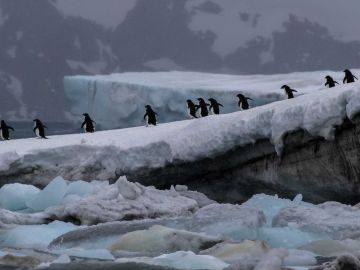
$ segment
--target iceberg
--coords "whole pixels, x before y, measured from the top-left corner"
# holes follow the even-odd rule
[[[232,75],[195,72],[187,72],[172,71],[168,72],[130,72],[117,74],[90,76],[68,76],[64,78],[65,94],[71,105],[70,119],[78,118],[83,112],[89,112],[103,128],[110,129],[141,125],[145,104],[151,104],[158,113],[160,123],[183,120],[187,118],[185,100],[201,97],[208,98],[213,97],[225,106],[221,110],[225,113],[238,111],[236,95],[240,93],[253,98],[252,106],[257,106],[284,99],[285,95],[280,88],[283,84],[288,84],[298,89],[301,94],[311,93],[324,88],[324,77],[328,74],[335,75],[336,73],[327,71],[317,72],[296,73],[276,75]]]
[[[36,211],[41,211],[51,206],[56,205],[60,203],[64,197],[67,191],[67,185],[65,181],[62,177],[57,177],[51,181],[43,190],[28,200],[26,201],[26,205],[30,208]]]
[[[41,191],[33,185],[26,185],[18,183],[13,183],[15,184],[6,184],[0,188],[0,208],[6,209],[8,210],[15,211],[22,210],[27,208],[26,201],[33,197]]]
[[[51,241],[57,237],[78,227],[70,223],[56,221],[48,224],[36,225],[21,225],[1,233],[0,236],[0,247],[25,248],[39,249],[42,250],[47,248]]]

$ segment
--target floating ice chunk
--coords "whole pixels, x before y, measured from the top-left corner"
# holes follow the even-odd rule
[[[47,218],[49,217],[47,214],[42,212],[33,214],[21,213],[14,212],[0,208],[0,229],[5,228],[3,229],[7,229],[11,227],[15,224],[20,225],[24,225],[41,224],[45,223]]]
[[[284,260],[284,265],[287,266],[293,267],[294,266],[312,266],[317,264],[316,256],[317,255],[313,253],[308,251],[302,250],[292,249],[288,249],[289,254]]]
[[[288,251],[284,249],[272,249],[268,254],[264,256],[254,269],[255,270],[281,270],[282,268],[283,261],[286,256],[288,256]]]
[[[52,261],[48,262],[41,263],[41,264],[37,266],[37,269],[45,268],[50,266],[52,264],[67,264],[71,262],[71,260],[69,256],[67,255],[60,255],[59,257]]]
[[[201,208],[195,213],[194,218],[200,220],[208,221],[207,224],[201,224],[201,231],[205,232],[211,235],[222,235],[237,240],[249,239],[254,240],[258,238],[258,229],[265,224],[265,218],[264,213],[260,210],[242,205],[222,204],[215,203]]]
[[[360,246],[360,241],[358,240],[348,239],[340,241],[341,240],[334,240],[328,239],[330,240],[323,240],[315,241],[299,248],[309,251],[322,256],[337,256],[341,254],[347,253],[351,253],[355,255],[359,254]]]
[[[95,188],[92,184],[81,180],[77,181],[75,181],[70,183],[68,186],[67,193],[66,191],[66,196],[71,195],[76,195],[83,196],[88,195],[93,193]]]
[[[113,251],[117,250],[135,252],[146,252],[158,254],[173,252],[181,250],[190,250],[195,252],[199,252],[202,249],[208,248],[222,241],[223,239],[216,237],[208,236],[204,234],[190,232],[182,230],[177,230],[159,225],[155,225],[147,230],[141,230],[128,233],[122,236],[111,245],[110,249]]]
[[[217,270],[221,270],[229,265],[222,261],[211,256],[205,255],[197,255],[190,251],[180,251],[170,254],[165,254],[154,258],[155,261],[164,266],[173,267],[179,269],[200,269]]]
[[[325,239],[329,239],[329,235],[321,233],[314,233],[301,230],[295,226],[290,226],[286,227],[262,227],[259,231],[259,238],[267,242],[271,247],[276,248],[284,247],[285,248],[296,248],[316,240]]]
[[[62,177],[59,176],[54,179],[41,191],[35,196],[26,201],[26,205],[30,208],[36,211],[40,211],[44,210],[49,207],[52,206],[59,204],[62,200],[67,191],[67,185],[65,181]]]
[[[104,249],[87,249],[77,248],[73,248],[71,249],[67,249],[51,250],[50,252],[54,254],[63,254],[67,255],[71,257],[85,258],[89,259],[106,260],[113,260],[115,259],[111,253],[108,250]]]
[[[273,226],[278,226],[283,227],[293,223],[296,224],[302,230],[323,234],[329,234],[334,239],[340,239],[353,238],[356,234],[359,235],[360,231],[360,209],[339,203],[335,202],[327,202],[317,205],[295,205],[289,206],[280,210],[273,220]]]
[[[257,194],[253,196],[249,199],[249,200],[242,204],[242,205],[259,209],[263,211],[266,217],[267,224],[270,225],[274,216],[283,208],[288,206],[290,205],[307,204],[302,202],[302,197],[301,195],[297,195],[294,199],[293,201],[286,199],[279,198],[277,195],[273,196],[264,194]]]
[[[218,202],[215,201],[210,199],[204,194],[196,191],[182,190],[177,190],[178,184],[175,188],[176,191],[182,196],[193,199],[194,200],[198,203],[199,207],[201,208],[208,205],[213,204]],[[185,187],[187,188],[186,185]]]
[[[143,192],[142,188],[134,183],[129,182],[125,176],[121,176],[116,183],[117,183],[117,187],[119,192],[125,199],[134,200],[140,196]]]
[[[28,248],[45,249],[49,244],[52,240],[61,235],[77,228],[78,227],[70,223],[56,221],[46,225],[21,225],[9,230],[5,232],[0,235],[0,247],[24,248]]]
[[[238,261],[247,261],[254,264],[271,249],[269,247],[264,241],[254,241],[246,240],[241,242],[223,242],[218,244],[214,246],[209,249],[201,251],[200,254],[205,255],[210,255],[219,259],[227,263],[234,263]]]
[[[207,255],[197,255],[190,251],[179,251],[174,253],[166,254],[153,258],[142,257],[138,258],[129,258],[117,259],[116,262],[124,263],[129,262],[142,263],[150,265],[164,266],[166,267],[184,270],[201,270],[205,269],[210,270],[221,270],[228,266],[226,263],[214,257]]]
[[[14,184],[7,184],[1,187],[0,190],[0,208],[2,208],[13,211],[21,210],[27,208],[26,204],[26,200],[33,197],[34,196],[40,191],[39,189],[31,185],[27,185],[16,183]]]

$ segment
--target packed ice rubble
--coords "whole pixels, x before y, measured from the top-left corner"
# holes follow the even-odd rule
[[[187,99],[195,100],[199,97],[218,99],[225,107],[221,109],[226,113],[238,111],[236,94],[242,93],[250,97],[254,100],[250,105],[257,106],[286,98],[280,88],[283,84],[288,84],[299,90],[299,94],[311,93],[324,88],[324,77],[329,74],[335,78],[339,76],[339,73],[327,71],[271,75],[234,75],[171,71],[172,72],[132,72],[117,74],[90,76],[70,76],[64,78],[65,93],[71,105],[71,113],[68,117],[72,120],[77,118],[84,112],[89,112],[104,129],[115,128],[141,125],[145,104],[151,104],[159,114],[160,123],[182,120],[187,117],[185,103]]]
[[[4,224],[40,224],[50,220],[71,221],[79,224],[88,225],[126,219],[134,219],[177,216],[186,216],[198,209],[198,205],[195,200],[182,196],[173,189],[164,191],[158,190],[153,187],[145,187],[137,183],[128,182],[125,177],[121,177],[116,183],[111,185],[99,182],[87,183],[82,181],[74,182],[69,184],[61,177],[56,177],[42,190],[34,194],[31,191],[23,203],[26,207],[20,210],[30,213],[19,213],[1,209],[4,214],[4,218],[0,219]],[[27,185],[13,184],[17,186],[18,191],[23,190],[24,193],[29,189]],[[13,199],[14,195],[11,193],[5,193],[2,201],[8,202],[7,198]],[[0,206],[13,209],[15,205],[19,205],[18,201],[12,204],[6,203]],[[14,190],[10,188],[12,184],[3,186],[0,190]],[[74,186],[79,188],[75,194]],[[23,201],[23,198],[18,199]]]
[[[281,270],[283,266],[292,269],[308,269],[317,265],[318,269],[326,269],[332,265],[340,264],[347,260],[354,262],[360,254],[360,229],[358,225],[360,216],[359,208],[332,202],[316,205],[304,202],[300,194],[292,200],[261,194],[256,195],[241,205],[219,204],[196,192],[187,190],[187,186],[177,186],[167,190],[160,190],[129,182],[123,176],[114,184],[96,181],[88,183],[83,181],[69,182],[60,177],[56,177],[48,186],[41,190],[29,185],[15,184],[6,185],[0,188],[1,200],[0,224],[5,224],[0,229],[0,264],[7,264],[11,261],[15,264],[39,265],[50,268],[53,263],[72,263],[74,259],[84,261],[88,260],[107,261],[117,265],[130,263],[169,267],[173,269],[217,269]]]
[[[360,110],[360,82],[329,88],[314,93],[300,96],[294,99],[275,102],[245,111],[219,115],[215,115],[204,118],[163,124],[156,127],[140,127],[84,134],[54,136],[47,140],[26,139],[9,141],[3,144],[0,150],[0,175],[13,177],[19,175],[20,180],[25,181],[31,178],[31,183],[46,185],[49,178],[60,174],[69,179],[97,179],[101,180],[116,179],[118,175],[134,172],[140,169],[158,168],[174,162],[193,161],[218,155],[232,149],[236,146],[251,144],[260,139],[269,138],[273,143],[277,151],[281,152],[283,145],[283,137],[286,133],[302,129],[315,136],[320,136],[330,140],[334,138],[335,126],[340,125],[347,116],[351,120]],[[38,168],[29,173],[29,168]]]

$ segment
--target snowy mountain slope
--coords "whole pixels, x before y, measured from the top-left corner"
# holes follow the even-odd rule
[[[360,111],[360,103],[359,99],[360,83],[354,83],[330,89],[321,90],[311,94],[300,96],[294,99],[275,102],[262,106],[256,107],[247,111],[211,116],[204,118],[163,124],[156,127],[140,127],[84,134],[57,136],[53,136],[48,140],[29,139],[15,140],[2,143],[0,154],[2,162],[0,168],[2,182],[16,180],[26,181],[30,180],[43,185],[54,175],[62,175],[68,179],[115,179],[120,175],[136,172],[141,169],[160,168],[166,165],[181,162],[190,162],[213,157],[240,146],[252,144],[258,140],[267,138],[272,141],[279,154],[283,145],[283,136],[288,132],[302,129],[314,136],[320,136],[326,139],[334,139],[335,126],[340,125],[346,117],[350,119]]]
[[[58,121],[64,120],[68,106],[63,93],[62,79],[64,75],[87,74],[98,74],[121,71],[178,70],[191,70],[213,72],[246,73],[278,73],[326,69],[337,70],[359,67],[360,55],[360,43],[358,29],[354,27],[357,23],[359,4],[357,0],[348,0],[345,6],[341,0],[325,1],[297,1],[277,0],[270,3],[264,0],[249,1],[245,0],[238,1],[228,0],[224,1],[196,0],[179,1],[169,0],[150,1],[144,0],[109,1],[101,2],[97,1],[49,0],[42,1],[0,0],[0,87],[5,90],[0,93],[0,115],[8,120],[31,119],[35,116]]]
[[[158,120],[161,123],[188,119],[186,107],[186,100],[191,99],[198,104],[197,98],[202,97],[206,100],[211,97],[216,99],[225,106],[221,109],[222,114],[239,111],[237,94],[241,93],[253,99],[248,102],[253,107],[288,98],[280,87],[286,83],[297,90],[296,96],[315,92],[326,88],[324,84],[324,77],[329,74],[341,82],[341,73],[337,72],[326,71],[269,75],[232,75],[190,72],[174,72],[131,72],[118,74],[89,76],[73,76],[65,77],[64,82],[65,94],[71,106],[71,113],[68,120],[79,119],[83,112],[88,112],[104,129],[122,128],[132,126],[138,126],[143,124],[144,106],[149,103],[159,115]],[[360,73],[359,69],[353,72]]]

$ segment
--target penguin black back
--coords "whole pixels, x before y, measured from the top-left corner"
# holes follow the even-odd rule
[[[95,129],[93,123],[94,123],[96,122],[92,120],[88,113],[84,113],[83,116],[85,117],[83,122],[81,126],[81,128],[83,128],[86,133],[91,133],[95,132]]]
[[[9,131],[10,130],[14,131],[14,129],[10,126],[7,125],[4,120],[1,120],[0,130],[1,134],[0,132],[1,138],[3,140],[10,140],[10,136]]]
[[[39,138],[48,139],[45,135],[45,128],[47,128],[39,119],[35,119],[33,120],[35,124],[34,125],[33,131],[37,136]]]
[[[220,106],[223,107],[224,107],[223,105],[219,103],[214,98],[210,98],[208,99],[210,103],[209,111],[213,113],[214,114],[219,114],[220,112]]]
[[[351,71],[347,69],[344,70],[345,76],[343,80],[343,83],[352,83],[356,80],[354,79],[358,79],[357,77],[353,75]]]
[[[145,107],[145,111],[144,118],[146,121],[146,126],[151,125],[152,125],[156,126],[157,122],[156,115],[157,117],[157,113],[154,111],[153,110],[150,105],[146,105]]]
[[[297,92],[297,90],[293,89],[292,89],[287,85],[283,85],[281,88],[282,90],[283,88],[288,98],[289,99],[294,98],[293,92]]]
[[[238,94],[237,96],[239,100],[238,102],[238,106],[239,106],[241,110],[247,110],[251,107],[250,106],[248,102],[248,100],[252,100],[251,98],[247,97],[242,94]]]
[[[190,118],[197,118],[196,113],[196,112],[198,108],[198,106],[193,103],[192,100],[189,99],[185,102],[187,102],[187,112]]]
[[[340,84],[336,81],[334,81],[334,79],[330,76],[328,75],[325,77],[326,81],[325,86],[328,86],[330,88],[335,87],[335,84]]]
[[[209,113],[208,112],[207,106],[211,105],[207,103],[206,103],[203,98],[198,98],[199,103],[198,107],[200,110],[200,115],[201,117],[205,117],[208,116]]]

